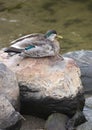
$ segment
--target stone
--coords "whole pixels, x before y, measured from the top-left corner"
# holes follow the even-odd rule
[[[55,114],[50,115],[47,120],[45,124],[45,130],[66,130],[66,125],[68,121],[69,118],[67,116],[63,114],[57,113],[53,113]]]
[[[8,55],[8,54],[1,51],[0,54],[0,58],[2,61],[4,63],[14,72],[16,73],[18,80],[19,86],[20,86],[21,106],[21,112],[24,114],[31,114],[35,113],[36,115],[41,117],[46,118],[51,114],[55,112],[65,114],[70,118],[73,117],[77,110],[81,112],[82,112],[84,105],[85,100],[83,94],[83,87],[81,83],[80,76],[80,70],[76,64],[75,61],[69,58],[64,58],[64,59],[60,56],[41,58],[24,58],[18,55],[18,54],[11,56]]]
[[[84,87],[85,93],[92,93],[92,86],[91,88],[92,80],[92,51],[86,50],[81,50],[77,51],[70,52],[63,54],[64,57],[68,57],[74,59],[75,60],[77,65],[78,65],[81,71],[81,77],[82,83]]]
[[[19,111],[19,89],[16,77],[14,73],[10,70],[2,63],[0,61],[0,129],[6,129],[10,128],[14,130],[17,126],[18,129],[20,126],[21,116],[18,111]]]

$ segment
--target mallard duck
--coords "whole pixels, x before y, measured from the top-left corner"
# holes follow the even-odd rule
[[[48,31],[46,34],[42,34],[34,33],[36,34],[31,34],[21,37],[16,40],[11,42],[11,46],[4,51],[9,53],[10,52],[20,53],[21,56],[26,57],[41,57],[54,56],[58,54],[60,49],[59,42],[55,39],[56,37],[61,38],[63,37],[59,35],[56,34],[58,33],[54,30],[52,30]]]

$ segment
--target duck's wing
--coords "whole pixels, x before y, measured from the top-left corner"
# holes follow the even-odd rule
[[[60,48],[59,43],[57,40],[51,41],[47,39],[41,39],[43,40],[39,40],[32,43],[33,46],[43,47],[41,48],[45,47],[48,48],[46,47],[51,47],[55,52],[59,52]]]
[[[21,37],[11,42],[10,44],[17,44],[15,43],[20,42],[26,39],[30,39],[38,37],[43,36],[43,34],[33,33],[34,34],[29,34]]]
[[[35,33],[36,34],[30,34],[19,38],[11,42],[11,46],[7,48],[6,48],[5,52],[21,52],[22,51],[27,47],[31,45],[37,40],[43,38],[44,35],[43,34],[39,34]]]
[[[54,56],[58,54],[59,53],[59,49],[57,44],[56,46],[56,42],[53,42],[46,39],[47,40],[42,41],[44,40],[39,41],[35,41],[33,44],[33,46],[31,45],[26,48],[21,54],[21,56],[26,57],[41,57]]]
[[[41,37],[40,39],[38,38],[32,41],[30,45],[39,46],[48,45],[53,46],[53,44],[54,42],[50,40],[45,38],[46,37]]]
[[[10,48],[22,49],[22,50],[26,48],[27,47],[32,46],[30,45],[35,46],[40,46],[48,44],[51,44],[51,42],[52,41],[48,40],[42,36],[41,35],[37,36],[39,35],[36,35],[32,37],[23,38],[25,39],[22,38],[21,40],[17,40],[17,42],[16,42],[9,47]]]
[[[53,56],[55,55],[55,53],[51,46],[47,45],[46,46],[44,45],[42,46],[36,46],[30,49],[24,50],[21,54],[21,56],[26,57],[36,57],[34,58],[40,57],[38,58],[42,57]]]

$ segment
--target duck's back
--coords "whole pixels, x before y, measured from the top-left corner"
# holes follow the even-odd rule
[[[11,46],[9,47],[19,48],[23,49],[28,46],[32,44],[36,41],[44,40],[44,35],[43,34],[39,34],[35,33],[37,34],[30,34],[19,38],[11,42]]]

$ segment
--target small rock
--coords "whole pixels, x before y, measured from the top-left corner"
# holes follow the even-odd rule
[[[53,113],[55,114],[50,115],[47,120],[45,126],[45,130],[66,130],[66,126],[68,119],[68,117],[66,115],[58,113]]]

